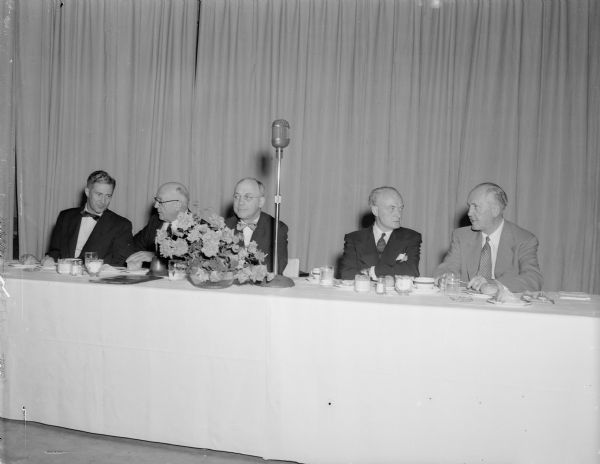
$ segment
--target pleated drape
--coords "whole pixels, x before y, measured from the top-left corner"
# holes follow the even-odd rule
[[[155,189],[162,181],[179,180],[189,185],[195,205],[227,213],[235,180],[245,176],[258,176],[268,188],[267,211],[273,211],[275,167],[270,139],[272,121],[281,117],[291,122],[291,141],[282,162],[282,218],[290,227],[290,256],[299,257],[302,269],[337,261],[345,234],[368,222],[367,193],[376,186],[394,185],[405,199],[404,225],[423,233],[421,273],[430,275],[447,250],[451,231],[464,219],[466,195],[477,182],[494,181],[504,187],[510,200],[505,216],[538,235],[545,288],[600,292],[599,230],[600,226],[600,5],[594,0],[198,0],[62,0],[18,3],[14,88],[20,249],[43,255],[57,211],[78,203],[87,173],[102,167],[118,178],[112,209],[132,219],[136,231],[145,223]]]

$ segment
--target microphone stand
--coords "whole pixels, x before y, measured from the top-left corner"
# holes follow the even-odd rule
[[[264,285],[270,287],[283,288],[296,286],[291,278],[278,274],[278,250],[279,228],[279,222],[281,198],[280,191],[280,183],[281,161],[283,154],[283,147],[276,147],[277,171],[277,176],[276,193],[274,198],[275,204],[274,244],[273,269],[275,276],[271,281],[265,283]]]

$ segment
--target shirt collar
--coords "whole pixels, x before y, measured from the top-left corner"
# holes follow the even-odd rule
[[[384,238],[385,242],[387,243],[393,231],[384,231],[379,228],[375,222],[373,225],[373,235],[376,243],[378,241],[382,234],[382,232],[386,234]]]
[[[504,224],[504,219],[502,219],[502,221],[496,230],[490,234],[489,235],[491,245],[495,246],[497,249],[497,247],[499,243]],[[488,235],[482,232],[482,246],[486,243],[486,238]]]

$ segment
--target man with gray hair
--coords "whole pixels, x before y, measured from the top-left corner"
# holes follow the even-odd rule
[[[401,227],[401,221],[404,204],[402,197],[395,188],[385,186],[374,189],[369,196],[369,203],[375,222],[373,226],[347,234],[344,239],[344,249],[339,271],[340,277],[345,280],[353,280],[356,274],[365,273],[374,278],[389,275],[400,275],[419,276],[419,265],[421,240],[421,234],[413,230]]]
[[[265,201],[265,189],[263,183],[254,178],[248,177],[240,180],[236,183],[233,196],[233,207],[235,215],[227,218],[225,222],[230,229],[242,231],[246,247],[250,241],[256,242],[258,249],[267,254],[265,263],[269,272],[273,272],[275,252],[274,243],[274,232],[275,218],[262,211]],[[282,274],[287,264],[288,258],[288,226],[279,220],[278,247],[278,274]]]
[[[160,186],[153,200],[156,213],[151,216],[148,224],[133,237],[133,247],[135,252],[127,258],[127,267],[133,270],[141,268],[143,262],[151,262],[155,256],[159,256],[157,252],[156,237],[158,230],[167,230],[168,226],[175,220],[180,212],[184,212],[188,210],[189,200],[189,193],[187,188],[183,184],[176,182],[168,182]]]
[[[472,225],[454,230],[452,237],[450,250],[435,272],[435,276],[438,280],[447,273],[452,272],[460,275],[461,280],[467,282],[467,286],[482,293],[493,295],[498,291],[498,282],[503,283],[511,292],[536,291],[541,289],[543,280],[539,267],[537,254],[538,240],[532,233],[503,218],[503,213],[508,203],[506,193],[497,184],[486,182],[473,187],[467,198],[468,216]]]

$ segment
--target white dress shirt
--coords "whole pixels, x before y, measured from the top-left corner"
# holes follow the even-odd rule
[[[82,217],[76,246],[74,256],[76,259],[80,256],[82,248],[84,247],[96,224],[97,220],[91,217]],[[86,204],[85,211],[91,214],[95,214],[88,210]]]
[[[500,225],[493,233],[489,234],[490,242],[491,253],[492,267],[492,279],[495,279],[495,266],[499,243],[502,231],[504,225],[504,221],[503,219]],[[488,235],[482,232],[482,242],[481,247],[485,246],[486,238]]]

